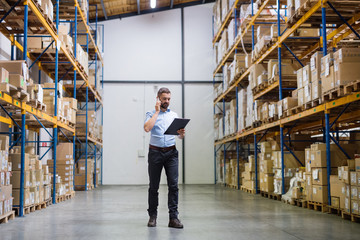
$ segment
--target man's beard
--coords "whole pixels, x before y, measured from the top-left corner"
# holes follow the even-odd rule
[[[161,108],[166,109],[168,108],[169,104],[167,103],[163,103],[162,105],[161,103]]]

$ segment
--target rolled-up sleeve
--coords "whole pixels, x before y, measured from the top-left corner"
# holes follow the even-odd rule
[[[149,111],[145,113],[147,114],[146,115],[144,123],[146,123],[153,115],[153,113]]]

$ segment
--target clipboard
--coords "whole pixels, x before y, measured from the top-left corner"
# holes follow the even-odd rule
[[[188,123],[190,120],[191,119],[175,118],[168,128],[165,132],[164,134],[167,135],[180,135],[176,132],[179,130],[185,128],[185,127]]]

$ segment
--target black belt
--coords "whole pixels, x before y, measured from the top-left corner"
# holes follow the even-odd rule
[[[157,150],[163,152],[167,152],[171,150],[176,149],[175,145],[168,147],[159,147],[151,145],[149,145],[149,148],[152,149]]]

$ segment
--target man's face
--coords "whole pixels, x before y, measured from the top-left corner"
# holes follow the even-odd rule
[[[169,107],[171,95],[170,93],[162,93],[159,98],[161,102],[161,108],[166,109]]]

